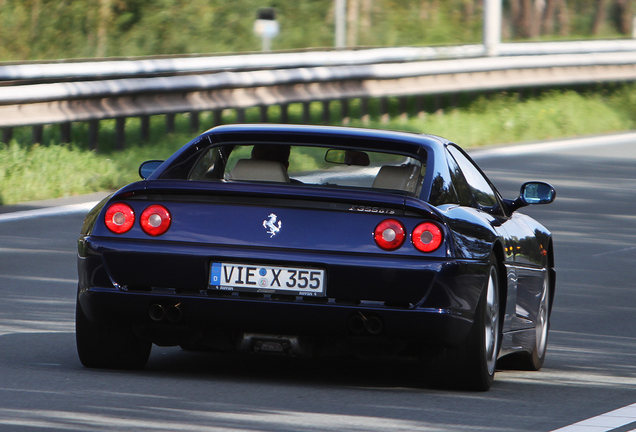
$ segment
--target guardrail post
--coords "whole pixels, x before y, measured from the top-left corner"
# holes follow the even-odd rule
[[[220,109],[216,109],[218,110],[213,110],[213,123],[215,126],[218,125],[222,124],[222,110]]]
[[[192,110],[189,114],[190,131],[194,133],[198,131],[199,129],[200,124],[199,119],[199,113]]]
[[[327,126],[330,122],[331,117],[330,114],[330,100],[326,100],[322,102],[323,109],[322,112],[322,116],[323,124]]]
[[[243,108],[236,108],[236,111],[237,123],[245,123],[245,109]]]
[[[6,128],[2,128],[2,142],[6,143],[7,144],[10,142],[13,136],[13,128],[9,127],[4,127]]]
[[[125,147],[125,129],[126,117],[118,117],[114,120],[116,120],[116,125],[115,148],[118,150],[123,150]]]
[[[32,127],[32,131],[33,143],[39,143],[41,144],[43,140],[43,125],[36,125]]]
[[[349,108],[349,100],[347,99],[341,99],[340,104],[341,102],[341,120],[343,125],[347,125],[350,123]]]
[[[287,104],[281,104],[280,107],[280,122],[284,124],[288,123],[289,121],[288,111],[289,105]]]
[[[403,96],[398,99],[399,110],[400,114],[400,119],[403,121],[409,120],[408,119],[407,98],[408,97]]]
[[[60,124],[60,134],[61,142],[64,143],[70,143],[71,141],[71,133],[72,129],[71,122],[65,122]]]
[[[424,118],[426,114],[424,108],[424,96],[422,95],[417,95],[416,97],[415,106],[416,114],[418,118]]]
[[[302,105],[302,122],[305,124],[309,124],[311,115],[310,116],[311,110],[311,102],[303,102]]]
[[[369,108],[369,99],[367,98],[361,98],[360,103],[360,118],[362,123],[364,124],[368,124],[370,120],[369,113],[368,114]]]
[[[97,151],[98,149],[99,125],[99,120],[92,120],[88,122],[88,141],[89,149]]]
[[[165,122],[166,132],[169,133],[174,133],[175,129],[175,114],[171,113],[167,114],[166,113]]]
[[[259,107],[259,121],[262,123],[267,123],[268,121],[268,109],[269,107],[265,105],[263,105]]]
[[[388,99],[385,97],[381,97],[379,102],[380,102],[379,106],[380,114],[380,119],[381,123],[388,123],[390,119],[390,117],[388,111]]]
[[[145,115],[140,117],[140,138],[141,142],[147,142],[149,139],[150,121],[150,117],[147,115]]]

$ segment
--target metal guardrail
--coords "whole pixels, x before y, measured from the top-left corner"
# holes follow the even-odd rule
[[[335,51],[316,51],[238,55],[194,56],[175,56],[168,58],[144,58],[133,60],[121,60],[103,59],[91,61],[79,61],[15,64],[0,64],[0,81],[38,80],[42,81],[111,79],[144,75],[166,75],[251,70],[297,68],[305,67],[355,65],[478,57],[483,57],[485,53],[484,45],[471,45],[432,47],[406,47]],[[632,39],[616,40],[571,41],[543,43],[501,43],[498,48],[499,56],[538,55],[571,54],[636,51],[636,40]]]
[[[636,41],[597,41],[592,46],[588,43],[516,44],[500,51],[508,56],[464,58],[430,61],[407,61],[404,53],[410,49],[403,49],[400,62],[311,67],[291,67],[265,70],[231,71],[193,75],[146,78],[134,78],[0,87],[0,125],[5,143],[10,137],[12,127],[34,126],[34,140],[41,139],[41,125],[62,123],[62,141],[70,137],[70,122],[89,122],[91,146],[96,146],[98,120],[116,118],[118,140],[123,146],[125,117],[142,116],[142,139],[150,115],[190,112],[195,126],[198,112],[237,109],[239,122],[244,118],[244,108],[261,106],[261,121],[267,121],[267,107],[281,104],[283,121],[286,117],[287,104],[303,102],[303,117],[308,118],[309,102],[321,101],[327,118],[330,100],[456,93],[460,92],[636,80]],[[519,55],[525,50],[535,52],[575,52],[570,54]],[[368,61],[380,58],[361,51],[358,62],[366,55]],[[466,47],[464,53],[473,52]]]

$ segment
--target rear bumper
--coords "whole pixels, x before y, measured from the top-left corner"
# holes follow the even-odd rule
[[[489,264],[475,261],[419,257],[407,257],[394,254],[360,254],[278,250],[185,243],[164,243],[85,237],[80,239],[78,252],[79,300],[83,311],[90,320],[101,323],[124,324],[158,333],[170,331],[171,326],[197,332],[256,333],[287,335],[305,335],[332,339],[361,336],[352,330],[352,317],[380,319],[382,331],[371,336],[398,341],[423,341],[449,346],[456,345],[464,339],[471,327],[475,309],[485,282]],[[258,299],[236,293],[226,297],[210,295],[207,284],[211,262],[226,260],[244,262],[324,268],[326,273],[327,298],[311,298],[288,296],[284,299],[267,294]],[[151,306],[171,307],[179,304],[179,323],[168,323],[150,317]]]
[[[467,336],[473,320],[446,309],[376,307],[365,305],[342,305],[331,302],[324,304],[312,304],[299,301],[289,301],[257,300],[237,298],[218,298],[201,295],[184,295],[130,292],[107,288],[80,289],[78,299],[83,311],[90,320],[106,325],[124,325],[157,333],[173,331],[176,327],[193,332],[257,333],[304,336],[334,339],[361,336],[351,329],[351,318],[360,316],[378,318],[382,324],[381,331],[371,336],[398,341],[421,341],[447,346],[457,345]],[[150,310],[153,305],[168,307],[177,305],[181,312],[178,321],[152,320]]]

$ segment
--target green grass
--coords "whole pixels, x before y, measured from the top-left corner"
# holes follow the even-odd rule
[[[434,100],[425,100],[425,106],[430,113],[418,117],[414,111],[415,103],[413,97],[407,101],[411,116],[408,120],[399,120],[397,99],[390,99],[388,106],[391,119],[388,123],[380,122],[379,101],[373,100],[369,105],[370,123],[360,121],[360,101],[351,101],[349,109],[352,126],[368,127],[431,133],[446,137],[465,147],[469,147],[623,131],[636,128],[636,86],[630,85],[613,89],[584,93],[569,91],[553,91],[544,93],[535,98],[521,100],[517,94],[499,94],[492,97],[458,98],[456,108],[445,108],[433,113]],[[105,190],[113,190],[138,179],[137,168],[145,160],[166,158],[196,135],[189,131],[188,115],[178,115],[174,134],[165,134],[163,116],[152,117],[150,138],[147,144],[138,144],[139,119],[129,119],[126,124],[127,136],[127,148],[122,151],[114,151],[114,121],[103,121],[100,127],[99,152],[89,151],[86,146],[88,134],[86,124],[73,125],[73,144],[59,144],[59,127],[46,126],[43,139],[48,145],[30,144],[30,128],[16,128],[11,144],[0,144],[0,204],[12,204],[26,201],[70,196]],[[302,105],[293,103],[289,110],[289,123],[301,123]],[[322,124],[321,104],[313,103],[311,107],[311,124]],[[331,103],[331,124],[340,124],[340,107],[338,103]],[[206,112],[200,116],[201,130],[212,127],[212,116]],[[246,122],[257,122],[259,117],[258,108],[246,110]],[[231,123],[237,121],[234,111],[224,111],[222,123]],[[280,108],[272,107],[269,111],[270,121],[275,122],[280,118]]]

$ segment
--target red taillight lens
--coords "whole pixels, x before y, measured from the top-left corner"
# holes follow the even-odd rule
[[[135,219],[134,210],[128,204],[122,203],[113,203],[107,210],[105,216],[105,224],[110,231],[117,234],[122,234],[128,232],[133,226]]]
[[[374,239],[377,245],[382,249],[390,251],[398,249],[404,243],[406,236],[406,231],[404,225],[399,221],[395,219],[386,219],[379,223],[374,230]]]
[[[157,204],[147,207],[142,213],[140,219],[140,224],[143,231],[147,234],[153,236],[158,236],[164,234],[169,228],[171,224],[171,216],[168,210],[163,206]]]
[[[417,225],[412,234],[412,242],[415,248],[423,252],[432,252],[439,248],[443,241],[443,233],[437,224],[430,222],[424,222],[418,225]]]

